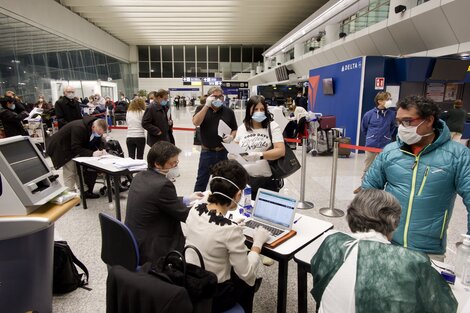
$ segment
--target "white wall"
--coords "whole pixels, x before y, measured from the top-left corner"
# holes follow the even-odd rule
[[[98,51],[128,63],[130,56],[129,46],[121,41],[100,29],[56,2],[51,0],[0,0],[0,12],[29,24],[37,27],[55,35],[68,39],[81,45],[86,48]]]
[[[182,78],[139,78],[138,83],[138,90],[144,89],[148,92],[155,90],[156,91],[159,89],[180,88],[198,88],[198,91],[189,92],[191,95],[195,93],[196,97],[201,95],[208,90],[212,86],[193,86],[183,85]],[[186,93],[183,92],[176,92],[181,95]],[[203,87],[203,92],[202,90]]]

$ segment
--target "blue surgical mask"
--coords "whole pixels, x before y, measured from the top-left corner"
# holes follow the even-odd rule
[[[98,138],[102,137],[101,136],[101,135],[95,132],[92,133],[93,137]]]
[[[252,119],[256,121],[257,122],[261,123],[262,122],[267,118],[264,112],[256,112],[252,115]]]
[[[16,106],[14,103],[10,108],[11,110],[15,110]]]
[[[165,106],[169,103],[168,102],[167,100],[163,100],[160,102],[161,106]]]
[[[223,104],[223,102],[222,101],[217,99],[218,100],[213,100],[211,104],[216,107],[217,107],[217,108],[222,106]]]

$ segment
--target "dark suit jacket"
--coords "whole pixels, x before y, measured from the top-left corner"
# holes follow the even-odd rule
[[[169,127],[167,115],[165,109],[161,105],[153,103],[147,108],[145,112],[142,120],[142,124],[143,128],[147,130],[147,143],[151,148],[157,141],[169,141]],[[161,132],[159,136],[158,134]]]
[[[141,265],[148,261],[156,262],[160,257],[165,255],[172,250],[183,250],[185,239],[182,232],[180,222],[185,222],[188,214],[189,210],[183,203],[181,198],[178,198],[174,184],[163,175],[151,169],[139,173],[133,178],[131,186],[129,190],[126,213],[125,223],[133,233],[136,238],[139,248]]]
[[[47,147],[47,151],[50,156],[56,170],[61,167],[74,158],[80,156],[85,156],[90,157],[96,149],[90,149],[90,140],[92,123],[98,118],[95,117],[87,116],[80,120],[76,120],[68,123],[49,139],[46,143]]]
[[[68,123],[75,120],[82,119],[81,109],[78,101],[74,99],[69,99],[65,96],[61,96],[56,102],[54,106],[57,120],[59,125],[59,129],[66,125]]]
[[[3,125],[6,137],[10,137],[20,135],[25,136],[29,135],[23,126],[22,120],[29,115],[28,113],[21,104],[16,104],[15,111],[8,108],[0,107],[0,119]]]

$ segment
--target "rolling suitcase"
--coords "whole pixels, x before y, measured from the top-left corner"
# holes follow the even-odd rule
[[[350,155],[351,151],[349,148],[343,148],[339,147],[338,152],[338,156],[343,157],[347,157],[347,159]],[[351,144],[351,138],[349,137],[341,137],[337,139],[340,145],[342,143],[347,144]]]

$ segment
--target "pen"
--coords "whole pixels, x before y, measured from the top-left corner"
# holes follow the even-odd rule
[[[303,217],[301,215],[299,218],[294,221],[294,225],[295,224]]]

